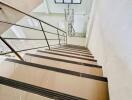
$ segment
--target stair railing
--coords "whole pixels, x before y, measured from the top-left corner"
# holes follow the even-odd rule
[[[60,36],[64,37],[65,44],[67,44],[67,33],[61,29],[56,27],[57,26],[54,26],[40,19],[38,19],[38,18],[24,12],[13,7],[9,6],[9,5],[2,2],[0,2],[0,4],[1,4],[14,10],[20,13],[25,15],[26,16],[30,17],[38,21],[41,29],[34,28],[22,25],[21,25],[14,23],[1,20],[0,19],[0,23],[2,23],[12,25],[21,27],[30,29],[43,32],[44,38],[46,39],[40,39],[26,38],[8,38],[0,36],[1,41],[5,44],[6,44],[7,48],[8,46],[9,48],[11,51],[12,52],[8,52],[1,54],[0,55],[2,55],[12,53],[14,53],[19,59],[23,60],[23,59],[19,54],[18,52],[22,52],[24,51],[36,49],[41,48],[48,47],[50,49],[52,45],[49,44],[49,40],[56,40],[54,39],[48,39],[46,35],[46,33],[55,34],[53,35],[58,35],[59,45],[61,45],[61,41]],[[47,46],[43,46],[39,47],[26,49],[17,51],[8,43],[9,42],[5,40],[46,40]],[[57,33],[55,33],[47,31],[44,30],[43,24],[45,24],[57,30]],[[59,32],[59,31],[63,33],[62,36]],[[0,7],[0,10],[2,10],[2,7]]]

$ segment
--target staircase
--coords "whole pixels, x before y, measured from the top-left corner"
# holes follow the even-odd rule
[[[31,53],[27,53],[24,57],[25,61],[27,62],[14,59],[7,58],[3,63],[2,61],[1,67],[4,67],[6,71],[6,69],[10,69],[13,73],[10,75],[1,75],[0,78],[0,99],[3,100],[57,100],[109,100],[108,89],[108,83],[107,78],[103,77],[103,74],[102,67],[97,64],[97,62],[92,55],[90,51],[83,47],[76,46],[72,45],[62,45],[64,46],[51,48],[51,50],[38,50],[36,54]]]
[[[5,24],[11,26],[13,25],[32,30],[38,31],[37,36],[39,35],[42,38],[13,38],[0,36],[1,42],[6,45],[6,47],[11,51],[1,51],[0,55],[14,54],[17,56],[11,57],[7,57],[0,64],[0,100],[109,100],[108,85],[108,81],[106,77],[103,77],[103,73],[102,66],[98,65],[97,61],[88,49],[84,47],[75,45],[67,44],[67,36],[66,32],[56,27],[37,18],[14,8],[10,6],[0,2],[0,4],[5,6],[11,9],[34,19],[38,21],[40,25],[40,29],[17,24],[7,21],[0,20],[1,25]],[[8,40],[12,40],[14,41],[21,42],[18,40],[26,41],[33,41],[32,46],[34,42],[40,40],[43,42],[37,42],[38,44],[42,43],[42,46],[36,47],[31,48],[28,42],[25,42],[25,45],[30,48],[24,49],[17,50],[15,46]],[[45,30],[44,24],[54,29],[57,33]],[[59,39],[51,39],[51,34],[57,36]],[[36,52],[27,52],[31,50],[36,50]],[[22,57],[21,52],[26,52]],[[51,42],[56,43],[60,43],[52,45]],[[42,36],[38,34],[41,32]],[[59,42],[53,42],[57,40]],[[5,49],[3,46],[3,50]]]

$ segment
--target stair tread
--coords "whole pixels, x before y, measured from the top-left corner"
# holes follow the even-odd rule
[[[43,55],[30,53],[26,53],[26,55],[32,56],[36,57],[41,58],[49,59],[57,61],[66,62],[72,64],[81,65],[85,67],[85,66],[88,67],[94,67],[101,68],[103,67],[97,64],[83,63],[78,62],[64,59],[60,58],[51,57]]]
[[[54,100],[40,95],[34,94],[35,93],[25,91],[21,89],[17,89],[9,86],[3,85],[0,84],[0,99],[3,100],[19,100],[21,96],[22,100]]]
[[[0,75],[0,85],[1,83],[0,88],[1,88],[0,91],[0,96],[2,100],[20,100],[18,99],[25,100],[57,100],[55,99],[63,100],[87,100],[79,97],[77,97],[70,95],[66,94],[56,91],[55,91],[48,89],[33,85],[23,82],[11,79],[5,77],[1,77]]]
[[[52,54],[48,52],[40,52],[42,51],[35,53],[40,55],[44,56],[42,55],[49,57],[58,58],[72,61],[77,62],[83,63],[86,64],[96,64],[97,66],[97,62],[85,60],[75,58],[69,57],[58,55]]]
[[[83,46],[75,45],[71,44],[67,44],[62,46],[73,48],[82,49],[87,50],[89,49]]]
[[[7,61],[1,65],[6,69],[9,69],[7,68],[13,69],[13,74],[12,72],[11,76],[2,76],[5,77],[16,80],[30,84],[37,86],[39,86],[43,88],[51,89],[52,90],[57,91],[68,94],[79,97],[85,98],[91,100],[106,100],[107,97],[108,99],[108,95],[107,82],[102,81],[83,78],[75,76],[69,75],[64,74],[51,71],[44,70],[37,68],[29,67],[25,67],[28,65],[18,64],[16,62],[14,67],[14,63],[7,63]],[[106,94],[104,95],[100,95],[100,93],[102,94]],[[96,95],[94,98],[93,94]],[[99,99],[96,99],[97,98]]]
[[[91,54],[91,52],[89,51],[87,51],[75,49],[64,47],[54,47],[50,49],[58,49],[62,50],[71,51],[79,53],[81,53],[84,54],[82,53],[87,54]]]
[[[100,68],[95,67],[91,67],[80,65],[70,63],[58,61],[44,58],[36,57],[37,56],[26,55],[25,57],[26,61],[33,62],[34,63],[35,61],[35,63],[49,66],[53,66],[52,67],[64,69],[74,71],[82,73],[90,74],[100,76],[104,75],[103,74],[102,69]]]
[[[94,60],[94,58],[81,56],[79,55],[69,54],[64,52],[60,52],[56,50],[45,50],[47,51],[59,54],[67,55],[70,56],[81,59],[86,59],[84,60],[90,59]],[[41,49],[41,51],[42,51],[42,50]]]
[[[102,76],[99,76],[90,74],[82,73],[75,71],[65,69],[61,68],[57,67],[59,68],[52,66],[53,67],[46,65],[39,64],[32,62],[34,63],[30,62],[27,62],[14,59],[6,59],[5,61],[13,62],[14,63],[26,65],[30,67],[34,67],[38,68],[52,71],[66,74],[77,76],[84,78],[89,78],[95,80],[97,80],[107,82],[107,78]]]
[[[49,50],[38,50],[38,52],[51,54],[55,55],[59,55],[59,56],[71,58],[78,59],[82,61],[87,61],[85,62],[90,61],[97,62],[97,60],[89,58],[85,58],[87,59],[79,57],[70,55],[68,55],[61,53]]]
[[[52,51],[62,52],[63,53],[70,54],[82,57],[88,58],[91,57],[89,58],[94,58],[94,56],[89,55],[79,54],[74,52],[70,52],[62,50],[54,49],[49,49]],[[48,50],[47,48],[46,50]]]
[[[78,55],[87,56],[85,57],[90,56],[91,58],[92,54],[88,53],[82,53],[75,51],[69,50],[58,48],[51,48],[51,50],[55,50],[62,51],[69,53],[72,53]]]

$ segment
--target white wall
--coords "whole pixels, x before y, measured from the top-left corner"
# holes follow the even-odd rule
[[[95,9],[92,11],[94,11],[93,16],[94,14],[93,21],[93,27],[90,28],[92,28],[91,35],[89,30],[87,30],[87,38],[89,38],[90,39],[88,45],[89,48],[97,59],[98,59],[98,63],[102,65],[104,71],[104,75],[108,77],[109,82],[110,100],[132,100],[132,43],[132,1],[130,0],[96,0]]]

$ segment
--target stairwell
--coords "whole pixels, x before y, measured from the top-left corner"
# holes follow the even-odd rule
[[[108,80],[107,78],[103,76],[103,71],[102,66],[98,65],[97,61],[94,57],[89,49],[82,46],[77,45],[67,44],[67,36],[66,36],[64,31],[54,26],[44,22],[37,18],[24,13],[25,14],[31,17],[37,19],[40,23],[41,27],[41,31],[40,29],[36,29],[29,27],[27,27],[16,24],[4,22],[0,21],[3,23],[19,26],[32,29],[37,30],[42,32],[45,38],[43,39],[36,39],[16,38],[19,40],[44,40],[47,44],[47,46],[44,46],[40,47],[21,50],[17,51],[9,44],[8,43],[7,39],[17,39],[15,38],[6,38],[0,37],[0,38],[11,50],[11,52],[7,52],[1,55],[13,53],[20,59],[16,59],[16,57],[7,57],[1,62],[0,67],[0,100],[109,100],[108,84]],[[48,38],[46,33],[50,33],[58,36],[58,40],[59,44],[57,46],[55,45],[51,46],[49,40],[54,40]],[[43,23],[57,30],[57,33],[53,33],[45,31],[42,24]],[[23,57],[19,53],[27,50],[31,50],[36,48],[36,52],[26,52]],[[63,36],[66,43],[61,43],[60,35],[61,36]],[[63,32],[65,34],[59,34],[59,31]],[[47,49],[43,48],[47,47]]]

